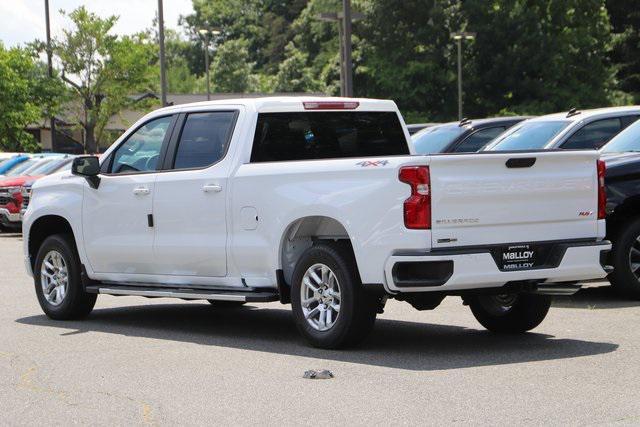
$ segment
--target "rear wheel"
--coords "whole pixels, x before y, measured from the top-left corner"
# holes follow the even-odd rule
[[[34,278],[36,294],[41,307],[47,316],[56,320],[67,320],[85,317],[91,312],[95,304],[97,295],[85,292],[81,282],[81,266],[72,237],[68,235],[53,235],[45,239],[38,252],[34,267]]]
[[[544,320],[549,310],[552,298],[546,295],[522,294],[505,294],[503,295],[483,295],[471,297],[468,301],[473,314],[480,324],[490,331],[500,333],[522,333],[535,328]]]
[[[613,247],[612,248],[611,258],[614,270],[608,277],[614,288],[620,294],[640,300],[640,219],[636,219],[629,222],[621,224],[617,229],[612,238]]]
[[[356,344],[365,338],[371,330],[375,321],[377,305],[376,297],[363,291],[354,257],[349,245],[344,243],[322,243],[311,247],[304,252],[297,263],[292,279],[291,301],[294,319],[298,329],[306,340],[316,347],[325,348],[339,348]]]

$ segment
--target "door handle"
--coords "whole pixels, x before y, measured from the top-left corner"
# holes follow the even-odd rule
[[[145,187],[138,187],[133,190],[133,194],[136,195],[148,195],[150,192],[151,191],[147,188]]]
[[[202,189],[205,192],[218,192],[222,191],[222,187],[220,185],[214,184],[207,184],[203,186]]]

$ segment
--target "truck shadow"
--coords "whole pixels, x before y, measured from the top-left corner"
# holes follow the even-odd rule
[[[89,332],[96,332],[176,341],[330,360],[410,370],[423,371],[510,364],[580,357],[613,352],[618,348],[618,344],[557,338],[543,334],[531,333],[515,336],[499,336],[483,331],[468,328],[383,319],[378,320],[371,336],[358,348],[339,351],[315,349],[307,346],[297,332],[288,309],[243,307],[235,309],[221,309],[202,304],[170,304],[96,309],[85,321],[57,322],[40,315],[18,319],[17,323],[65,329],[60,337]]]
[[[640,301],[634,300],[617,295],[611,286],[601,286],[584,288],[574,295],[569,297],[556,297],[552,306],[560,308],[583,309],[615,309],[640,306]]]

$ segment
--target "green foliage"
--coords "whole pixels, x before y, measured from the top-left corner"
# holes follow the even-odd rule
[[[18,48],[6,49],[0,42],[0,150],[13,151],[38,151],[38,146],[32,135],[23,130],[30,124],[40,123],[46,116],[57,113],[64,95],[64,87],[58,79],[48,77],[46,67],[37,61],[33,50],[28,48]]]
[[[403,111],[422,111],[429,120],[445,120],[454,116],[457,108],[455,62],[453,45],[449,35],[460,28],[459,1],[428,0],[398,0],[376,1],[360,1],[360,10],[365,13],[366,19],[357,25],[355,30],[360,41],[355,50],[359,57],[354,79],[355,95],[390,98],[395,100]]]
[[[477,33],[477,39],[465,49],[465,57],[468,62],[465,68],[465,91],[468,95],[465,104],[469,115],[473,116],[494,114],[504,109],[523,114],[539,114],[567,110],[571,107],[587,108],[608,105],[610,101],[608,92],[613,85],[613,76],[605,61],[610,44],[610,27],[603,0],[539,0],[534,2],[525,0],[505,1],[468,0],[464,2],[462,11]]]
[[[640,103],[640,8],[628,0],[606,0],[607,8],[609,13],[613,32],[613,48],[610,54],[610,59],[619,82],[618,86],[619,92],[615,93],[613,97],[624,97],[617,102],[629,102],[628,97],[625,101],[624,93],[629,93],[636,103]]]
[[[253,65],[249,60],[248,43],[245,39],[233,39],[225,42],[218,47],[212,66],[211,75],[213,90],[217,92],[238,93],[247,92],[251,91],[251,76]]]
[[[307,66],[307,55],[295,47],[293,43],[289,43],[285,49],[287,58],[279,65],[275,80],[275,91],[280,92],[315,92],[321,90],[321,86],[320,82],[314,79],[312,69]]]
[[[105,127],[110,117],[132,105],[133,101],[129,95],[153,89],[152,81],[158,78],[152,66],[156,46],[150,43],[146,34],[118,37],[109,33],[117,20],[115,16],[101,18],[81,7],[68,14],[73,25],[72,29],[65,30],[63,37],[54,41],[54,52],[62,66],[62,77],[77,97],[79,103],[76,115],[78,124],[85,130],[85,150],[90,153],[96,152]]]

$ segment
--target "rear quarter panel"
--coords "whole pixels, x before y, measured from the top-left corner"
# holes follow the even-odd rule
[[[232,262],[243,276],[274,278],[275,268],[281,268],[280,253],[284,235],[289,226],[299,219],[312,216],[325,216],[338,221],[346,230],[352,242],[362,281],[366,283],[384,283],[384,263],[393,250],[408,249],[429,249],[431,240],[430,232],[426,230],[406,230],[403,220],[403,202],[410,194],[410,187],[398,181],[398,169],[405,165],[423,165],[427,163],[427,157],[398,156],[379,158],[256,163],[241,165],[233,179],[231,210],[232,232],[231,252]],[[259,219],[255,230],[245,230],[240,223],[242,208],[254,207]]]

